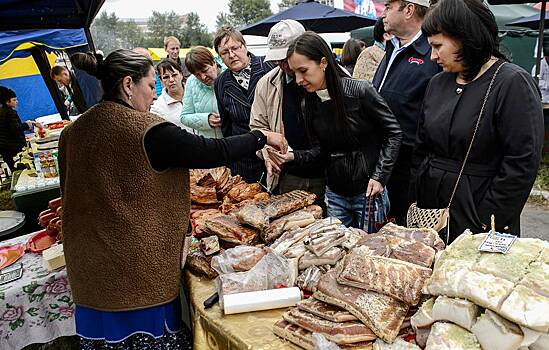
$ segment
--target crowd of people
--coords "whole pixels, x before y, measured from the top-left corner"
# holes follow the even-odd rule
[[[366,213],[382,211],[404,226],[410,204],[423,209],[450,208],[448,243],[467,228],[475,232],[486,231],[494,213],[497,231],[520,235],[520,216],[537,173],[543,144],[543,116],[540,90],[528,72],[506,60],[499,50],[497,27],[493,13],[479,0],[441,0],[433,6],[426,0],[387,0],[383,14],[374,27],[374,44],[369,47],[354,39],[345,44],[341,61],[337,61],[325,40],[293,20],[284,20],[272,27],[268,39],[269,50],[264,58],[250,53],[243,35],[233,27],[221,27],[212,43],[217,57],[205,46],[192,47],[183,61],[179,59],[180,42],[172,36],[165,39],[166,58],[155,67],[145,51],[119,49],[106,56],[78,53],[70,58],[73,65],[100,80],[104,98],[63,131],[58,147],[63,210],[63,239],[68,272],[76,308],[76,325],[83,349],[191,348],[190,332],[180,321],[180,280],[189,224],[190,196],[188,169],[225,166],[249,183],[258,182],[274,194],[300,189],[315,193],[326,215],[339,218],[345,225],[375,231],[375,220]],[[25,125],[15,121],[13,93],[2,91],[0,123],[10,123],[20,136]],[[160,81],[163,89],[157,94],[156,81]],[[60,78],[60,86],[69,86]]]

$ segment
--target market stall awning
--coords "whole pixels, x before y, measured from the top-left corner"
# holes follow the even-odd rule
[[[89,28],[94,18],[105,1],[106,0],[2,0],[0,3],[0,31],[7,30],[32,29],[59,28]]]
[[[524,27],[532,29],[539,29],[540,25],[540,20],[541,14],[538,9],[537,13],[531,16],[521,18],[510,22],[506,24],[507,26]],[[545,26],[548,27],[549,25],[549,10],[545,15]]]
[[[348,32],[354,29],[360,28],[375,24],[376,19],[324,5],[312,0],[305,0],[286,10],[273,15],[255,23],[245,26],[240,30],[243,35],[250,35],[267,36],[271,27],[282,20],[287,19],[292,19],[300,22],[307,30],[311,30],[320,33],[333,33]]]
[[[70,48],[87,45],[87,40],[83,29],[44,29],[42,30],[24,30],[0,32],[0,63],[11,58],[17,58],[29,56],[30,52],[28,49],[34,46],[42,46],[46,47],[47,51]]]

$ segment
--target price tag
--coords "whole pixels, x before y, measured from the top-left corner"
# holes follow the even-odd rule
[[[17,263],[0,271],[0,285],[8,283],[13,281],[21,277],[23,271],[23,267],[22,263]]]
[[[506,254],[509,250],[515,241],[517,237],[513,235],[504,233],[494,232],[496,233],[488,233],[485,239],[479,247],[480,251]]]

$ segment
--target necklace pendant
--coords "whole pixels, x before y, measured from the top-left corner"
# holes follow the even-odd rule
[[[463,88],[459,87],[457,88],[456,88],[455,92],[457,92],[455,93],[459,95],[463,92]]]

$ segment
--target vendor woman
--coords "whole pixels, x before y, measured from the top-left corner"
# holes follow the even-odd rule
[[[75,303],[76,330],[83,349],[192,349],[190,331],[182,324],[179,297],[181,270],[186,232],[189,224],[190,196],[188,168],[211,168],[231,163],[241,158],[253,155],[267,143],[285,152],[284,139],[278,134],[257,131],[223,139],[208,139],[193,135],[149,111],[155,97],[155,77],[152,60],[129,50],[116,50],[103,61],[90,54],[77,53],[71,59],[74,66],[99,78],[105,98],[62,132],[59,145],[60,178],[63,201],[63,239],[68,275]]]

